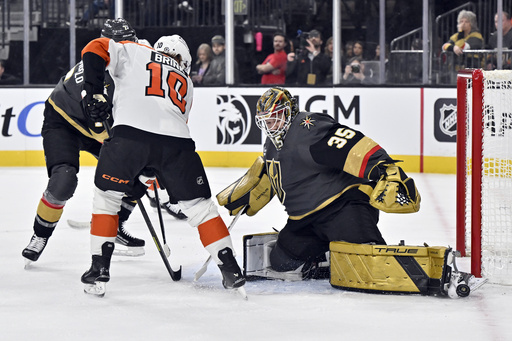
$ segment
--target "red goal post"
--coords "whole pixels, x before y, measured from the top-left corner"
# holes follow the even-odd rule
[[[512,284],[512,70],[485,71],[478,69],[459,70],[457,81],[457,177],[456,246],[463,256],[471,254],[471,272],[477,277],[486,277],[493,283]]]

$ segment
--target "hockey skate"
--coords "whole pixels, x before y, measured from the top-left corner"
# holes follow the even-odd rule
[[[173,204],[169,201],[165,203],[161,206],[167,211],[167,213],[179,220],[183,220],[187,219],[187,216],[183,213],[178,204]]]
[[[169,201],[166,202],[160,205],[161,208],[164,208],[167,213],[175,218],[179,220],[183,220],[187,219],[187,216],[183,213],[178,204],[173,204]],[[146,195],[148,197],[150,204],[151,207],[156,208],[157,206],[157,201],[155,197],[151,197],[147,192]]]
[[[28,246],[22,251],[22,255],[25,259],[25,269],[33,262],[37,261],[47,244],[48,238],[43,237],[39,237],[34,233]]]
[[[110,242],[105,242],[102,246],[102,255],[92,255],[92,263],[90,269],[82,275],[81,280],[85,285],[84,288],[85,293],[103,297],[106,290],[106,284],[110,279],[109,268],[111,259],[114,249],[114,243]]]
[[[219,265],[223,278],[222,283],[225,289],[236,289],[241,296],[247,299],[247,295],[243,286],[245,285],[245,277],[239,267],[234,257],[231,249],[226,247],[218,252],[218,257],[223,263]]]
[[[130,256],[134,257],[139,256],[143,256],[145,253],[144,247],[145,245],[145,240],[134,237],[125,229],[123,224],[120,222],[118,229],[117,235],[115,240],[116,246],[114,251],[114,255],[121,256]]]

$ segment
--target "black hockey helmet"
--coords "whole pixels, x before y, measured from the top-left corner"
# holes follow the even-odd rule
[[[101,32],[101,37],[104,37],[112,39],[117,42],[122,41],[132,41],[137,42],[136,32],[128,21],[122,18],[118,18],[116,19],[109,19],[105,21],[103,28]]]

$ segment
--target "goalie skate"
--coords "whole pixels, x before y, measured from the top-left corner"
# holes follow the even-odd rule
[[[452,251],[448,257],[447,261],[447,265],[450,265],[452,269],[450,276],[450,281],[448,287],[447,293],[450,298],[468,297],[471,292],[476,290],[485,284],[489,280],[486,278],[477,278],[473,275],[469,273],[459,271],[456,264],[456,258],[460,256],[460,252],[456,251]]]

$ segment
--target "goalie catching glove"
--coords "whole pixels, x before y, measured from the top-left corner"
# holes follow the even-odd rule
[[[385,163],[381,160],[368,175],[370,179],[380,175],[380,178],[374,188],[369,195],[371,205],[380,210],[389,213],[413,213],[419,211],[421,198],[416,187],[413,179],[408,177],[402,169],[393,163]]]
[[[271,200],[275,193],[270,183],[270,181],[265,171],[265,165],[262,157],[258,157],[254,163],[246,173],[242,177],[216,195],[219,205],[224,206],[230,211],[230,215],[236,215],[243,207],[247,205],[245,212],[248,216],[253,216]]]

